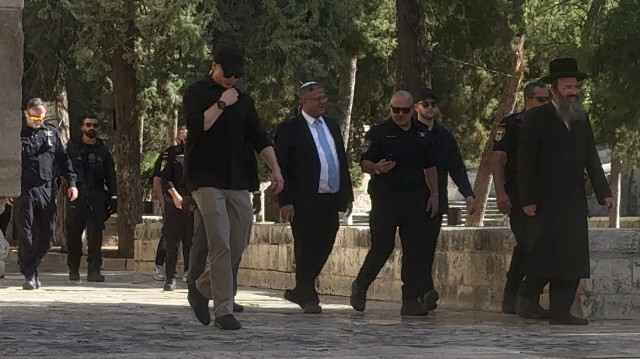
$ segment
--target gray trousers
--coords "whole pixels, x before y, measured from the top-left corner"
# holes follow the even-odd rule
[[[234,282],[235,282],[234,263],[236,268],[249,241],[253,216],[253,209],[248,190],[226,190],[209,187],[201,187],[191,193],[196,202],[204,225],[194,228],[194,239],[193,248],[198,252],[202,252],[202,244],[195,238],[203,227],[208,243],[207,265],[202,273],[195,282],[198,290],[206,297],[214,301],[214,316],[218,317],[233,313]],[[190,270],[200,270],[190,265]]]

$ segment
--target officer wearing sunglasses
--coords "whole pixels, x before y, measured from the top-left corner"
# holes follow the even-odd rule
[[[23,114],[25,121],[21,134],[22,152],[21,196],[15,199],[8,199],[9,204],[13,204],[13,211],[15,230],[14,235],[18,243],[18,253],[20,270],[26,279],[22,289],[31,290],[40,288],[41,282],[38,276],[38,267],[51,246],[52,242],[55,238],[55,231],[56,225],[55,218],[57,211],[53,186],[55,165],[67,179],[69,186],[67,194],[70,200],[74,201],[77,197],[76,176],[57,129],[54,125],[44,122],[46,114],[46,104],[39,98],[31,98],[27,103]]]
[[[524,110],[506,117],[497,127],[493,147],[492,164],[497,203],[500,212],[509,215],[510,227],[516,238],[516,244],[514,248],[503,296],[502,310],[504,313],[515,314],[518,288],[525,275],[524,267],[525,261],[525,248],[521,241],[524,234],[524,223],[527,217],[523,211],[519,199],[517,184],[517,159],[519,132],[524,112],[549,102],[549,91],[546,84],[539,82],[531,82],[524,87],[525,105]]]
[[[390,102],[391,118],[383,123],[373,127],[366,135],[361,151],[361,170],[371,175],[368,191],[371,197],[372,207],[370,217],[371,247],[355,280],[352,284],[351,306],[358,311],[365,311],[367,289],[375,279],[395,247],[395,234],[399,227],[403,253],[402,268],[402,302],[401,315],[414,316],[426,316],[428,311],[421,302],[427,280],[424,271],[427,250],[424,238],[429,217],[434,217],[439,213],[437,176],[433,148],[427,138],[426,130],[413,119],[413,97],[407,91],[399,91],[393,95]]]

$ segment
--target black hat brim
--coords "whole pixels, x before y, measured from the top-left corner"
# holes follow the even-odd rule
[[[551,74],[548,75],[541,78],[540,81],[547,84],[551,84],[556,80],[560,78],[575,78],[579,81],[581,81],[589,77],[589,75],[585,73],[577,71],[572,71],[570,72],[559,72]]]

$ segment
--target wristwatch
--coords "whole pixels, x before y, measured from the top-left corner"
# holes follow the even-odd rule
[[[224,101],[220,100],[215,103],[218,105],[219,109],[224,110],[227,106],[227,105]]]

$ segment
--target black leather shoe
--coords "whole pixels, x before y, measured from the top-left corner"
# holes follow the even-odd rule
[[[439,296],[438,292],[434,289],[433,289],[431,290],[430,290],[426,293],[425,294],[423,298],[423,303],[424,307],[428,310],[435,310],[437,307],[437,301],[439,300]]]
[[[38,288],[37,281],[35,274],[30,277],[31,278],[26,278],[25,282],[23,285],[23,289],[26,290],[34,290]]]
[[[356,282],[357,281],[353,281],[351,289],[352,289],[352,293],[350,297],[350,304],[355,311],[364,312],[366,305],[366,292],[362,293]]]
[[[300,306],[301,309],[304,309],[305,304],[303,303],[302,302],[300,298],[296,296],[296,295],[292,290],[288,289],[284,291],[284,298],[289,301]]]
[[[188,297],[187,297],[189,304],[193,310],[196,317],[203,325],[209,325],[211,320],[208,305],[209,300],[200,293],[194,283],[189,283],[188,286]]]
[[[175,279],[171,279],[166,281],[164,287],[163,286],[164,291],[174,291],[176,288],[177,284]]]
[[[416,299],[414,300],[403,300],[401,311],[401,315],[406,316],[425,316],[428,314],[428,310]]]
[[[233,306],[233,312],[243,312],[244,310],[244,306],[236,303],[234,301]]]
[[[588,325],[589,321],[587,319],[579,318],[574,316],[568,312],[556,314],[549,316],[549,324],[552,325]]]
[[[518,297],[516,307],[517,314],[521,317],[525,319],[549,319],[549,311],[541,307],[538,303],[522,297]]]
[[[78,270],[70,270],[69,275],[69,280],[72,281],[79,281],[80,279],[80,275]]]
[[[214,326],[223,330],[238,330],[242,328],[240,322],[236,320],[232,313],[227,315],[225,315],[218,317],[216,317],[214,321]]]
[[[303,313],[306,314],[318,314],[322,313],[322,309],[320,305],[318,303],[310,302],[308,303],[306,303],[303,308]]]
[[[92,282],[103,282],[105,281],[105,277],[102,275],[101,275],[99,271],[92,271],[94,272],[89,272],[87,277],[87,281]]]

